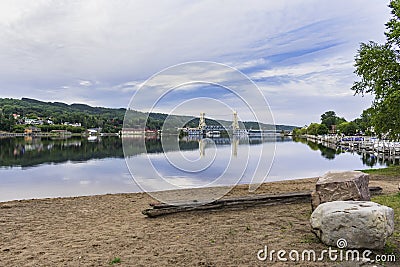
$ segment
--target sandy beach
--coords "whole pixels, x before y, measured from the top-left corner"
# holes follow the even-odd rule
[[[307,203],[266,206],[262,205],[244,209],[180,213],[156,218],[148,218],[140,213],[155,200],[145,193],[66,198],[15,201],[0,203],[0,266],[110,266],[110,261],[118,257],[121,261],[113,266],[288,266],[288,263],[263,261],[257,260],[257,252],[266,245],[271,249],[301,250],[308,249],[321,250],[325,248],[310,231],[309,220],[311,205]],[[313,189],[316,178],[263,184],[254,194],[294,192]],[[371,175],[370,186],[382,186],[385,194],[397,192],[399,177],[384,177]],[[290,263],[296,266],[345,266],[338,263],[326,262],[306,263]],[[228,196],[241,196],[249,194],[247,186],[241,185],[234,189]]]

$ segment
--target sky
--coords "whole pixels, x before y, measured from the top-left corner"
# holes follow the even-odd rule
[[[232,85],[235,81],[221,69],[210,67],[196,70],[172,67],[186,62],[215,62],[231,70],[238,70],[242,75],[237,88],[246,93],[247,101],[251,103],[260,97],[258,89],[267,102],[265,110],[271,111],[276,124],[284,124],[301,126],[320,119],[320,115],[328,110],[335,110],[337,114],[351,120],[357,117],[371,104],[372,96],[354,96],[350,88],[357,78],[354,73],[354,57],[361,42],[384,42],[385,23],[390,19],[389,1],[375,0],[335,0],[227,1],[121,1],[117,0],[59,1],[39,0],[35,1],[3,0],[0,5],[0,97],[20,98],[27,97],[47,101],[60,101],[68,103],[84,103],[95,106],[136,108],[135,103],[142,103],[142,111],[154,106],[154,100],[159,92],[155,87],[145,86],[150,79],[167,68],[178,71],[168,73],[169,85],[190,77],[197,81],[214,82]],[[219,106],[211,104],[210,99],[220,102],[232,110],[236,109],[235,100],[229,101],[230,87],[224,92],[214,84],[192,84],[170,92],[169,100],[159,104],[154,110],[167,113],[177,109],[185,115],[197,115],[202,111],[214,118],[229,119]],[[238,109],[240,120],[253,120],[251,113]],[[142,90],[141,94],[154,96],[130,102]],[[243,82],[249,84],[245,77],[254,82],[256,87],[238,86]],[[184,103],[188,103],[185,108],[175,109]],[[199,97],[205,101],[190,101]],[[201,78],[197,80],[194,74],[201,74]]]

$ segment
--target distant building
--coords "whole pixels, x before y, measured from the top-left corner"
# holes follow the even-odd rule
[[[31,127],[26,128],[24,131],[25,134],[28,135],[34,135],[39,134],[41,133],[41,129],[40,128],[29,126]]]
[[[40,124],[38,119],[31,119],[25,118],[24,121],[25,124],[28,125],[38,125]]]
[[[97,135],[99,135],[100,134],[102,129],[100,128],[90,128],[92,129],[88,129],[87,128],[86,133],[92,136]]]
[[[64,125],[68,126],[77,127],[81,127],[82,126],[81,123],[73,123],[65,122]]]

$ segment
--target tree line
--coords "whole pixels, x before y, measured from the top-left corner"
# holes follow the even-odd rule
[[[0,131],[15,132],[23,132],[25,128],[29,126],[24,123],[24,119],[42,119],[43,123],[34,126],[41,128],[45,132],[53,130],[67,130],[73,132],[81,132],[89,128],[102,128],[104,132],[110,133],[119,131],[122,127],[125,109],[112,109],[97,107],[91,107],[87,105],[77,104],[70,105],[58,102],[44,102],[32,99],[22,98],[21,100],[5,98],[0,100]],[[67,122],[72,123],[81,123],[81,127],[73,127],[66,125],[62,125]],[[20,116],[15,118],[13,114]],[[51,119],[51,124],[47,123]]]
[[[304,126],[303,128],[297,128],[292,131],[294,136],[310,134],[308,135],[324,135],[330,133],[335,134],[354,135],[361,134],[370,135],[374,133],[374,129],[371,122],[371,111],[368,109],[362,112],[361,117],[351,121],[347,121],[344,117],[340,117],[336,115],[335,111],[328,111],[321,115],[321,123],[312,123],[308,126]]]

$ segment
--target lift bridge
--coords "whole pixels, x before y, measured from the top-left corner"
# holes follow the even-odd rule
[[[199,125],[195,128],[183,128],[181,129],[189,135],[197,135],[211,137],[220,137],[221,132],[225,132],[229,131],[234,135],[239,135],[260,136],[270,134],[274,134],[278,132],[275,130],[251,130],[241,129],[239,125],[238,116],[236,110],[233,114],[233,119],[232,123],[229,127],[225,127],[221,125],[207,125],[206,122],[205,113],[203,112],[200,113]]]

